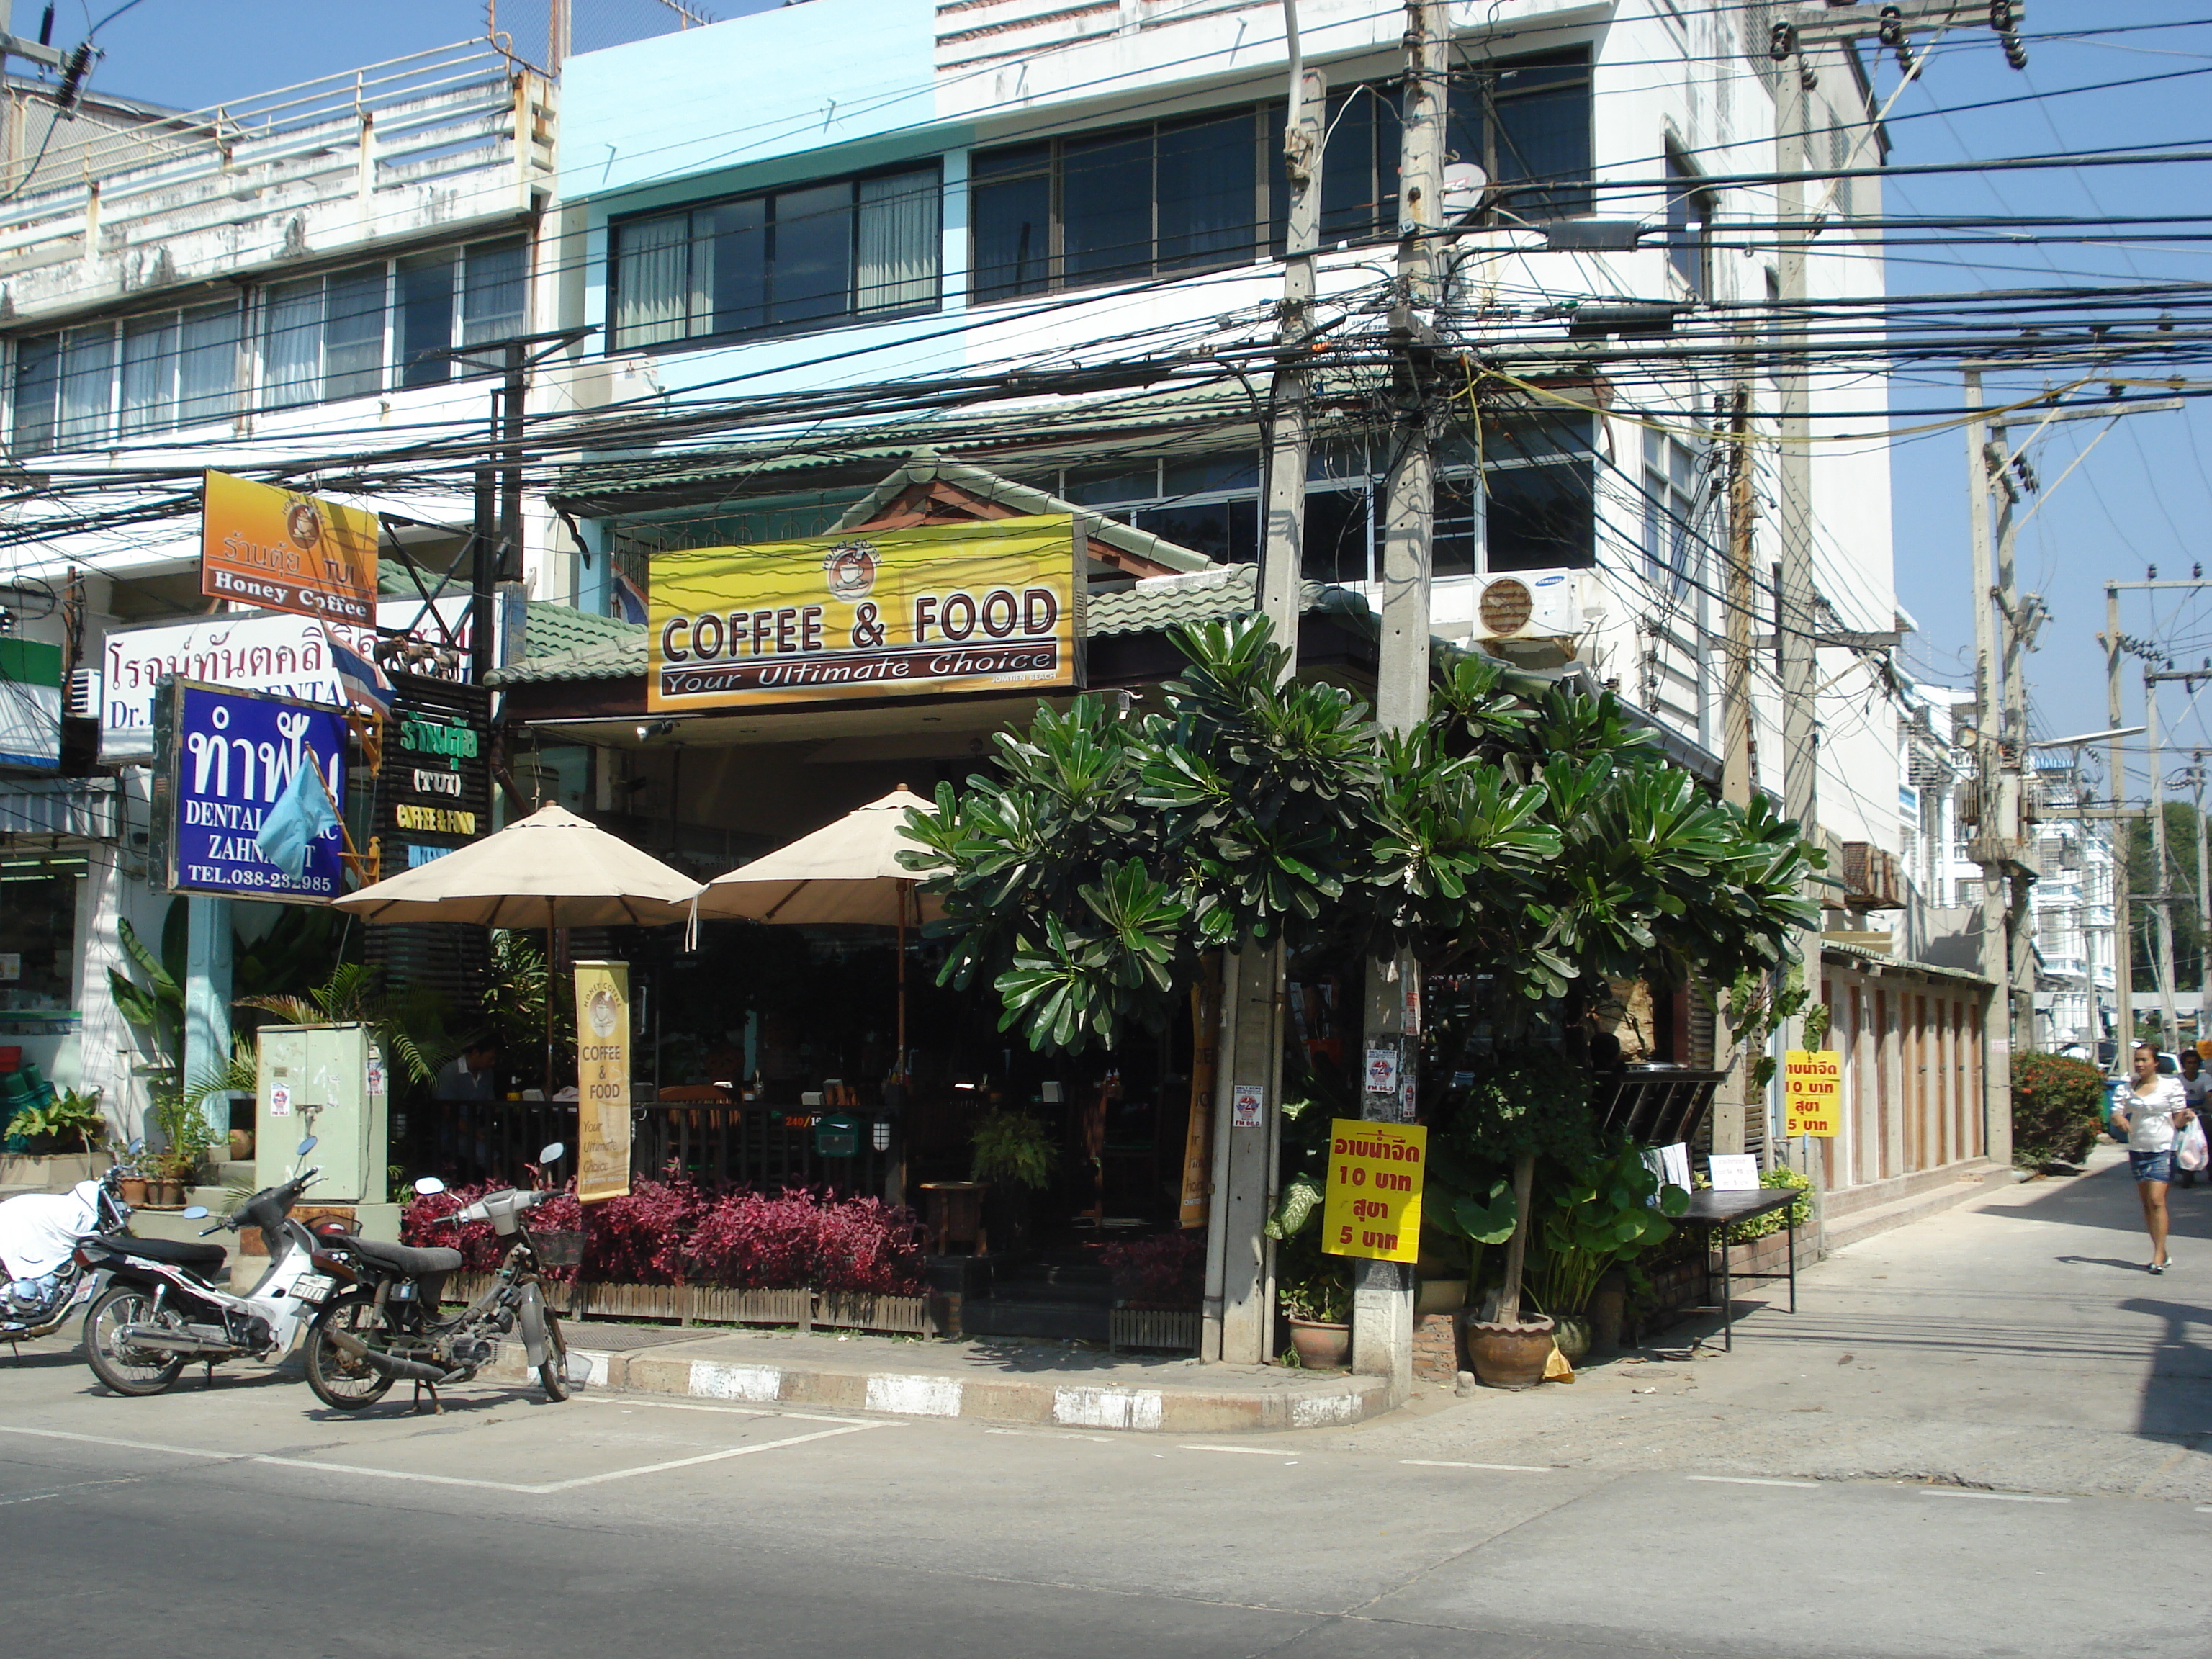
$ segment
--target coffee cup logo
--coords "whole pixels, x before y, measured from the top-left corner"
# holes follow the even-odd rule
[[[587,1000],[586,1015],[589,1024],[594,1035],[603,1040],[612,1037],[620,1024],[621,1010],[618,1001],[611,990],[602,988],[594,991]]]
[[[877,560],[873,546],[863,542],[841,544],[830,550],[824,560],[824,571],[830,593],[839,599],[852,601],[866,597],[872,590],[877,574]]]

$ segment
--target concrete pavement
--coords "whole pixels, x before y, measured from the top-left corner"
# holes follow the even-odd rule
[[[1328,1441],[1366,1452],[1621,1471],[1665,1468],[1824,1480],[1896,1480],[2053,1494],[2099,1494],[2203,1502],[2212,1498],[2212,1188],[2172,1191],[2173,1272],[2153,1278],[2136,1198],[2118,1147],[2095,1152],[2090,1175],[1999,1188],[1944,1214],[1853,1244],[1800,1276],[1800,1314],[1784,1312],[1780,1285],[1759,1288],[1767,1304],[1738,1320],[1732,1356],[1709,1341],[1681,1360],[1632,1359],[1587,1370],[1574,1385],[1455,1401],[1417,1398],[1412,1408]]]

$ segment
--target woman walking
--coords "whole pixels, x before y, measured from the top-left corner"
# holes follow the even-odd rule
[[[2127,1133],[2130,1160],[2154,1252],[2148,1270],[2154,1274],[2163,1274],[2168,1267],[2166,1194],[2172,1175],[2174,1146],[2178,1130],[2193,1120],[2179,1079],[2159,1074],[2157,1053],[2150,1044],[2137,1044],[2132,1052],[2132,1078],[2129,1088],[2121,1091],[2112,1116]]]

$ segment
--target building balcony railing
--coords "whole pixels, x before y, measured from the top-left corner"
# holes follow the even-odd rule
[[[526,211],[533,189],[550,193],[556,158],[552,84],[482,40],[421,52],[193,113],[106,113],[102,125],[33,166],[38,143],[0,169],[10,195],[0,207],[0,270],[17,323],[93,308],[166,288],[379,243],[398,243],[431,228],[461,228]]]

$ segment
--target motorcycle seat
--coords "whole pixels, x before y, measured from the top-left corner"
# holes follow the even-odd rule
[[[135,1255],[142,1259],[195,1271],[213,1271],[222,1267],[227,1257],[222,1246],[193,1242],[156,1238],[104,1237],[90,1242],[113,1254]]]
[[[368,1263],[386,1271],[418,1278],[459,1272],[463,1265],[463,1256],[458,1249],[437,1247],[421,1249],[371,1241],[356,1237],[347,1239],[346,1247],[360,1255]]]

